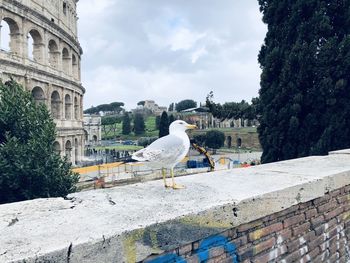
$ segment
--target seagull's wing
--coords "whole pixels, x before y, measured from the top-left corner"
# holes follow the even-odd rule
[[[164,162],[164,164],[176,162],[178,159],[187,154],[188,148],[187,150],[183,140],[177,136],[173,135],[167,135],[157,140],[151,144],[147,147],[136,152],[132,156],[132,158],[139,161],[157,162],[158,163]]]

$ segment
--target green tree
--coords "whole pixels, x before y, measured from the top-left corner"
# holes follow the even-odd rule
[[[215,154],[217,149],[222,148],[220,147],[224,146],[225,136],[223,132],[216,130],[211,130],[207,132],[206,131],[205,144],[206,146],[213,149],[213,153]]]
[[[77,183],[79,178],[77,174],[72,172],[70,163],[60,157],[59,153],[55,152],[54,145],[56,136],[55,131],[55,125],[51,117],[49,112],[44,104],[36,104],[33,100],[30,93],[26,91],[18,84],[12,80],[5,85],[0,81],[0,194],[0,203],[5,203],[25,200],[37,198],[56,197],[64,197],[68,194],[76,190],[75,184]]]
[[[169,106],[168,111],[170,112],[174,111],[175,107],[175,103],[171,103]]]
[[[161,117],[158,115],[157,117],[156,115],[155,122],[155,126],[158,131],[159,129],[160,125],[160,121]]]
[[[193,108],[197,107],[197,103],[194,101],[190,99],[185,99],[187,100],[183,100],[176,104],[175,108],[177,112],[191,108]]]
[[[327,151],[350,147],[350,77],[348,73],[350,69],[350,0],[339,1],[319,0],[298,0],[294,1],[278,0],[259,0],[260,9],[263,14],[263,20],[268,26],[268,31],[258,59],[262,69],[260,95],[259,99],[260,125],[258,129],[260,141],[263,149],[262,163],[288,159],[316,154],[326,154]]]
[[[164,110],[163,112],[160,119],[159,132],[159,138],[165,136],[169,134],[169,121],[167,113]]]
[[[169,117],[168,121],[169,125],[174,121],[176,120],[173,114],[170,114]]]
[[[131,130],[131,121],[128,113],[126,111],[123,116],[122,127],[122,133],[123,135],[127,135],[130,134]]]
[[[134,126],[134,131],[135,135],[140,135],[144,133],[145,131],[145,122],[142,114],[137,113],[137,114],[134,115],[134,120],[133,118]]]

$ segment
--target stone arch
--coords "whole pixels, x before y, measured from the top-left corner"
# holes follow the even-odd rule
[[[19,27],[16,21],[13,19],[9,17],[4,17],[0,22],[1,28],[2,29],[0,30],[5,32],[1,32],[1,49],[3,49],[6,51],[18,54],[20,53],[20,32]],[[2,28],[3,26],[4,28],[3,30]]]
[[[70,140],[67,140],[65,144],[65,155],[66,155],[69,162],[72,162],[72,144]]]
[[[53,91],[51,95],[51,113],[53,118],[56,119],[60,119],[61,117],[61,108],[60,106],[61,102],[59,93],[57,91]]]
[[[78,99],[75,95],[74,100],[74,117],[77,121],[79,118],[79,106]]]
[[[48,58],[49,64],[50,66],[57,69],[58,68],[59,54],[58,46],[55,40],[51,39],[48,44],[48,54],[49,60]]]
[[[66,94],[65,97],[65,119],[71,119],[72,115],[71,112],[72,114],[72,105],[71,96],[68,94]]]
[[[30,29],[27,35],[28,42],[27,40],[28,50],[28,58],[33,60],[37,62],[42,62],[43,60],[43,40],[41,35],[38,30],[34,29]]]
[[[61,150],[61,147],[59,142],[57,141],[55,141],[53,145],[53,147],[54,151],[58,154],[60,154]]]
[[[242,145],[242,139],[241,138],[237,138],[237,142],[236,140],[237,144],[237,147],[241,147]]]
[[[78,61],[75,55],[76,54],[72,54],[72,70],[73,76],[76,80],[77,79],[79,78],[78,74],[79,76],[78,71],[79,73],[78,67],[79,69],[78,65]]]
[[[32,96],[35,102],[38,103],[45,103],[46,97],[45,99],[45,94],[42,88],[38,86],[35,86],[32,90]]]
[[[62,50],[62,68],[65,73],[68,74],[70,73],[70,63],[71,57],[70,57],[68,49],[65,46]]]
[[[232,137],[231,136],[227,136],[227,147],[230,148],[232,147]]]

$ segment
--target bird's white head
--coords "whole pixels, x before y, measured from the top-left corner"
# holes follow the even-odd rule
[[[186,130],[191,129],[195,129],[197,128],[196,125],[192,125],[187,123],[187,122],[181,120],[177,120],[173,122],[172,122],[169,127],[169,132],[170,134],[175,133],[181,131],[185,132]]]

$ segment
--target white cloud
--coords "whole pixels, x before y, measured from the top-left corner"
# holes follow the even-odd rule
[[[266,32],[266,26],[262,23],[257,1],[240,1],[222,0],[213,5],[211,0],[180,0],[174,1],[154,0],[150,1],[120,0],[85,0],[78,2],[79,28],[79,40],[84,50],[82,61],[82,82],[87,91],[85,95],[85,107],[115,101],[125,102],[128,109],[136,107],[136,102],[147,99],[153,99],[160,105],[168,106],[172,102],[177,102],[183,99],[193,99],[197,101],[204,101],[207,94],[213,89],[216,102],[248,100],[258,95],[260,71],[257,61],[257,56]]]
[[[208,53],[205,47],[201,47],[201,48],[194,51],[191,56],[191,61],[193,64],[196,63],[197,60],[202,56],[203,56]]]

